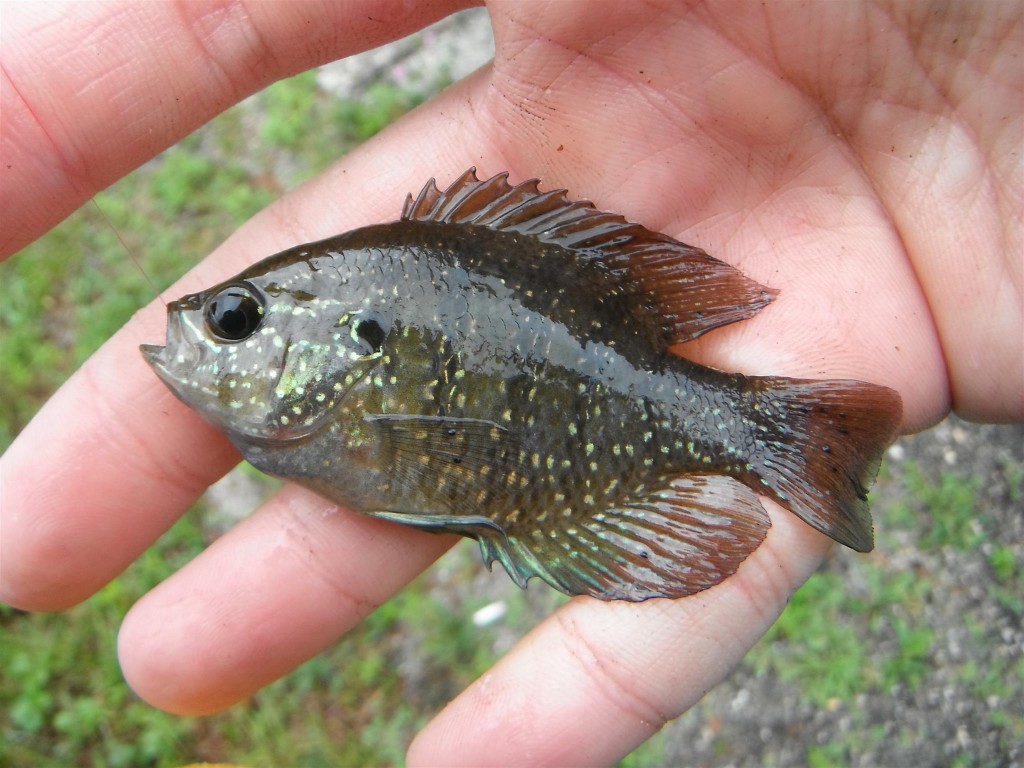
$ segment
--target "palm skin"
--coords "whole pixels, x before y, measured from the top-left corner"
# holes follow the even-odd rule
[[[515,182],[531,176],[712,252],[781,294],[758,318],[707,335],[680,352],[723,369],[811,378],[848,377],[889,385],[904,397],[904,431],[924,428],[954,408],[971,418],[1005,420],[1023,416],[1021,202],[1022,67],[1011,45],[1022,31],[1020,3],[987,3],[939,12],[919,5],[607,3],[565,1],[491,4],[497,51],[495,64],[460,82],[256,217],[167,293],[174,296],[206,286],[281,248],[396,216],[403,197],[432,175],[444,183],[472,164],[485,176],[507,169]],[[435,1],[408,10],[384,1],[360,4],[75,6],[60,11],[4,8],[0,196],[4,256],[36,237],[94,193],[219,111],[272,80],[412,31],[459,5]],[[774,524],[767,540],[732,579],[692,598],[632,605],[573,598],[428,724],[410,747],[409,764],[595,763],[615,760],[692,704],[740,659],[819,563],[829,544],[790,514],[768,504]],[[163,337],[163,309],[154,303],[131,320],[50,401],[2,459],[0,599],[28,610],[57,610],[86,598],[123,569],[239,458],[228,442],[166,392],[136,350]],[[290,486],[133,607],[119,635],[122,667],[134,690],[157,706],[181,713],[210,712],[239,700],[321,650],[426,567],[452,542],[343,511],[303,490]]]

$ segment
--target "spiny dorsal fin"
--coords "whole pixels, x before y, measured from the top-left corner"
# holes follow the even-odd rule
[[[541,193],[536,178],[511,186],[505,172],[480,182],[473,168],[468,169],[442,193],[431,178],[416,198],[407,196],[401,219],[411,221],[478,225],[531,237],[572,250],[580,267],[593,267],[610,289],[633,298],[630,309],[638,321],[656,325],[666,346],[688,341],[714,328],[748,318],[772,301],[776,292],[759,284],[700,249],[652,231],[617,214],[598,211],[589,200],[569,201],[563,188]]]

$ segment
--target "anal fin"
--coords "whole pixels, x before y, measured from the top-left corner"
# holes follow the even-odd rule
[[[737,481],[721,475],[694,475],[669,479],[662,487],[637,499],[594,514],[587,510],[568,518],[549,515],[545,524],[506,540],[492,538],[484,547],[485,560],[499,559],[518,584],[535,574],[568,595],[585,594],[604,600],[640,601],[655,597],[679,598],[707,589],[733,574],[745,558],[763,541],[771,522],[752,490]]]

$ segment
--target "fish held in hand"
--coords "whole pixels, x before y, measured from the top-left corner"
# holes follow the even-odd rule
[[[685,596],[712,586],[732,574],[763,539],[771,523],[756,494],[768,496],[829,537],[860,552],[872,549],[872,527],[866,497],[886,445],[895,437],[901,414],[900,397],[888,388],[856,381],[809,381],[721,372],[674,356],[668,348],[724,325],[751,317],[773,300],[774,293],[702,251],[555,191],[540,192],[536,179],[511,187],[505,173],[480,182],[471,168],[442,193],[431,180],[416,198],[408,197],[400,221],[363,228],[273,255],[223,283],[168,305],[167,346],[142,346],[147,361],[175,395],[225,432],[251,464],[270,474],[299,483],[349,508],[425,529],[458,533],[479,540],[485,562],[499,560],[520,587],[536,575],[565,593],[626,600]]]

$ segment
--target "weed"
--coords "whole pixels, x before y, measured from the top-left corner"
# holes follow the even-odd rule
[[[935,637],[933,630],[928,627],[913,627],[901,617],[897,616],[892,619],[892,628],[897,638],[899,650],[895,655],[885,660],[882,665],[882,686],[888,689],[898,684],[904,685],[911,690],[915,690],[927,676],[930,670],[930,656]]]
[[[988,556],[989,564],[996,578],[996,583],[989,585],[988,590],[990,596],[1006,610],[1019,617],[1024,615],[1024,567],[1018,560],[1018,556],[1014,547],[1007,545],[994,545]]]
[[[365,98],[358,100],[351,100],[339,102],[335,109],[335,115],[338,122],[349,127],[355,140],[362,141],[377,133],[401,114],[415,106],[421,100],[417,97],[406,93],[391,86],[378,84],[370,87]]]
[[[936,549],[947,546],[962,550],[970,549],[978,546],[985,537],[976,514],[975,495],[979,482],[976,478],[965,478],[951,471],[942,471],[937,485],[928,479],[915,462],[907,461],[904,465],[904,484],[911,498],[916,500],[924,512],[927,525],[926,533],[920,537],[920,546],[929,549]]]
[[[1004,465],[1003,470],[1006,480],[1011,504],[1019,505],[1022,498],[1022,487],[1024,487],[1024,469],[1018,464],[1014,464],[1007,461]]]
[[[848,609],[859,607],[849,603],[842,584],[835,574],[819,573],[812,576],[794,596],[776,623],[752,652],[750,658],[759,671],[774,670],[783,680],[796,682],[811,701],[823,707],[832,699],[849,700],[864,685],[867,675],[865,646],[851,625]]]
[[[665,766],[666,734],[662,731],[653,736],[642,745],[624,758],[618,763],[618,768],[643,768],[661,766]]]
[[[841,743],[832,742],[821,745],[813,745],[807,750],[806,759],[808,768],[838,768],[848,764],[849,758],[846,746]]]
[[[307,143],[309,127],[316,121],[316,105],[324,101],[316,83],[316,72],[310,71],[297,75],[289,80],[271,85],[260,94],[265,109],[265,113],[260,132],[262,140],[278,147],[295,150]]]

